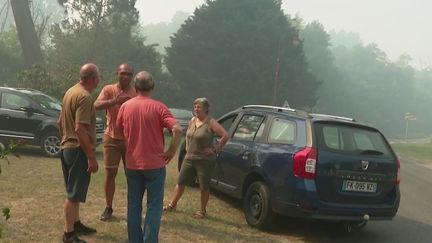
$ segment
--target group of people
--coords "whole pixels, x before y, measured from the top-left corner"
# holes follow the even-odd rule
[[[127,182],[127,229],[129,242],[158,242],[159,231],[162,212],[175,210],[178,202],[186,186],[198,176],[201,192],[201,208],[194,213],[194,217],[201,218],[206,216],[206,208],[209,198],[210,176],[215,163],[215,155],[224,147],[229,135],[219,123],[208,115],[210,105],[206,98],[198,98],[193,103],[194,116],[189,123],[186,135],[186,153],[171,201],[163,207],[164,187],[166,172],[165,167],[175,155],[181,136],[181,128],[165,104],[152,98],[155,84],[151,74],[145,70],[134,75],[134,68],[126,63],[120,65],[117,70],[118,83],[105,85],[94,103],[91,94],[101,80],[98,67],[91,62],[81,66],[79,82],[67,90],[63,98],[63,105],[59,120],[61,140],[61,161],[67,197],[64,203],[64,227],[63,242],[86,242],[77,236],[96,233],[95,229],[84,225],[80,220],[79,209],[80,203],[85,203],[91,174],[97,172],[99,167],[95,154],[95,110],[106,110],[106,127],[103,143],[105,173],[104,188],[106,205],[100,219],[104,221],[111,220],[113,213],[113,200],[115,192],[115,180],[121,159],[123,163]],[[168,129],[173,134],[168,149],[164,151],[164,129]],[[144,223],[142,219],[142,206],[145,192],[147,208]],[[215,143],[214,136],[218,137]]]

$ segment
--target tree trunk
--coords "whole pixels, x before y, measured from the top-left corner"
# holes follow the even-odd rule
[[[19,38],[22,49],[26,67],[30,67],[34,64],[38,63],[42,63],[43,59],[39,40],[36,33],[35,28],[31,14],[30,9],[29,0],[10,0],[12,9]]]

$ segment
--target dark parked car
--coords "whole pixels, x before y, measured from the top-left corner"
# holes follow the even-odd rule
[[[216,165],[211,181],[212,188],[243,201],[243,209],[247,223],[252,226],[262,229],[270,228],[275,215],[279,214],[296,217],[331,220],[344,222],[350,228],[362,228],[368,220],[391,220],[396,214],[399,206],[400,196],[399,186],[400,165],[397,157],[383,134],[375,128],[349,118],[318,114],[314,114],[287,108],[256,105],[242,107],[223,116],[218,121],[228,131],[230,138],[223,150],[218,153]],[[184,157],[184,145],[179,158],[179,165]]]
[[[181,127],[183,135],[184,134],[185,134],[188,127],[188,123],[193,116],[193,115],[192,111],[183,109],[173,108],[168,108],[179,123]]]
[[[57,122],[61,107],[61,103],[56,99],[39,91],[31,89],[14,88],[6,87],[0,87],[0,140],[7,143],[12,140],[24,140],[27,144],[40,146],[46,155],[54,157],[59,156],[60,148],[59,128]],[[101,142],[104,131],[104,124],[101,118],[97,118],[96,125],[97,141]]]

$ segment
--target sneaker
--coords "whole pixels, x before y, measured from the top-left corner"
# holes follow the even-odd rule
[[[96,229],[86,226],[79,221],[78,221],[74,223],[74,230],[76,235],[87,235],[92,234],[97,232]]]
[[[105,221],[110,220],[112,218],[113,210],[111,207],[106,207],[100,218],[100,220]]]
[[[164,206],[163,209],[163,211],[168,212],[172,212],[176,210],[176,205],[174,205],[170,203],[169,204]]]
[[[70,237],[67,237],[64,233],[63,238],[63,242],[66,243],[85,243],[87,242],[77,237],[75,234]]]

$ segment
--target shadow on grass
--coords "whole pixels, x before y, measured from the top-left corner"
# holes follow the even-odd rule
[[[93,240],[89,242],[113,242],[126,243],[128,242],[127,237],[127,235],[113,235],[101,234],[97,234],[91,237],[88,237],[88,238]],[[80,238],[87,240],[85,236]]]
[[[287,238],[292,238],[299,239],[303,240],[307,242],[314,239],[316,238],[311,236],[309,233],[310,229],[315,228],[319,225],[319,221],[308,220],[306,219],[292,218],[281,215],[277,215],[273,224],[272,229],[264,232],[274,235],[281,236],[287,236]],[[243,208],[242,201],[228,196],[222,193],[212,190],[212,195],[228,204],[232,207],[242,212]],[[247,225],[246,219],[243,218],[243,222]],[[215,219],[216,221],[219,220],[220,222],[220,219]]]
[[[349,233],[342,223],[331,221],[307,219],[295,218],[279,215],[275,220],[272,229],[266,233],[284,238],[290,239],[294,238],[306,242],[398,242],[431,242],[432,236],[432,226],[424,223],[413,220],[409,218],[397,216],[391,221],[370,221],[363,229],[355,231]],[[237,210],[242,211],[242,205],[241,201],[235,199],[213,190],[212,195],[228,204]],[[211,218],[211,220],[217,221],[239,227],[239,225],[228,222],[224,222],[219,218]],[[240,240],[248,240],[248,236]],[[261,241],[266,239],[257,239]],[[224,233],[230,234],[228,231]]]
[[[267,242],[270,240],[264,235],[260,235],[244,233],[244,231],[234,230],[231,228],[222,228],[214,224],[208,224],[204,222],[208,220],[213,222],[216,221],[224,223],[219,219],[209,217],[205,219],[199,219],[198,218],[199,222],[193,222],[186,220],[172,220],[164,222],[165,227],[170,228],[175,228],[177,232],[178,230],[205,237],[208,241],[215,242]],[[232,226],[240,228],[240,225],[233,224],[228,222],[225,222]],[[185,234],[184,239],[188,238]],[[189,215],[184,217],[190,217]]]
[[[17,148],[15,151],[16,154],[22,156],[29,156],[40,157],[53,158],[57,158],[59,159],[61,157],[50,157],[44,153],[40,147],[38,146],[29,145],[25,145]],[[103,154],[102,149],[101,147],[97,147],[96,150],[96,156],[98,160],[103,158]]]

